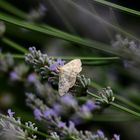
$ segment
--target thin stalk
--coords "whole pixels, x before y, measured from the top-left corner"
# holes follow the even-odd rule
[[[109,46],[99,42],[95,41],[91,40],[93,41],[83,39],[77,36],[72,35],[67,33],[62,34],[49,30],[46,29],[42,27],[36,25],[32,23],[30,23],[17,19],[5,14],[1,13],[0,14],[0,18],[1,20],[17,26],[21,27],[37,32],[54,37],[55,37],[65,40],[75,43],[77,43],[77,44],[89,47],[99,50],[110,53],[118,55],[118,54],[113,51]]]
[[[132,110],[122,106],[122,105],[117,104],[113,102],[111,102],[110,105],[113,105],[111,106],[118,108],[116,109],[120,109],[120,110],[128,113],[135,116],[136,117],[140,117],[140,113],[136,112]],[[95,98],[99,99],[100,97],[97,95],[88,91],[87,90],[87,94],[88,94]]]
[[[140,16],[140,12],[126,7],[113,3],[105,0],[93,0],[96,1],[98,3],[111,7],[112,7],[121,11],[131,14],[135,15]]]
[[[72,59],[78,59],[76,58],[83,60],[92,60],[90,61],[94,60],[93,61],[97,60],[95,61],[106,60],[112,60],[112,61],[116,60],[120,60],[120,58],[118,57],[94,57],[80,56],[53,56],[51,57],[57,58],[61,58],[66,60],[69,59],[67,60]]]
[[[120,56],[124,58],[124,57],[127,58],[131,58],[132,56],[125,54],[123,54],[116,52],[111,48],[107,45],[103,43],[99,42],[98,42],[94,40],[90,41],[92,40],[83,39],[80,37],[76,36],[66,33],[58,33],[51,30],[48,30],[42,27],[35,24],[26,22],[12,17],[8,15],[1,13],[0,14],[0,19],[11,24],[17,25],[17,26],[21,27],[37,32],[47,35],[54,37],[55,37],[68,41],[79,44],[80,45],[89,47],[102,51],[106,52]],[[139,61],[138,59],[137,61]]]
[[[140,106],[139,106],[132,102],[123,97],[118,95],[113,95],[116,97],[114,98],[121,102],[125,104],[126,105],[130,106],[130,107],[135,109],[139,111],[140,111]],[[103,89],[101,88],[103,87],[98,84],[94,82],[93,83],[92,81],[90,85],[98,89]]]
[[[115,97],[117,100],[122,102],[123,103],[124,103],[137,110],[140,111],[140,106],[138,106],[138,105],[133,103],[133,102],[130,101],[125,98],[122,97],[118,95],[115,95]]]
[[[116,31],[117,31],[121,33],[130,37],[131,38],[135,39],[140,42],[140,39],[128,32],[127,32],[121,28],[114,25],[108,22],[99,16],[95,15],[88,10],[79,5],[78,6],[75,2],[71,1],[69,1],[63,0],[65,1],[72,5],[76,8],[90,15],[91,15],[91,17],[99,21],[100,21],[106,25],[110,27]]]
[[[59,58],[66,60],[79,59],[83,60],[84,62],[84,60],[91,61],[105,61],[107,60],[110,61],[108,60],[113,61],[120,60],[120,58],[118,57],[93,57],[79,56],[49,56],[56,59]],[[25,57],[24,55],[17,54],[13,54],[11,55],[15,58],[21,58],[21,59]],[[7,54],[3,54],[1,55],[5,55]]]
[[[26,49],[20,45],[9,39],[5,37],[4,36],[1,40],[2,42],[8,45],[8,46],[13,48],[23,53],[27,53],[28,52],[27,49]]]
[[[113,102],[110,103],[110,104],[118,109],[122,110],[123,111],[133,115],[137,117],[140,117],[140,113],[134,111],[120,105]]]

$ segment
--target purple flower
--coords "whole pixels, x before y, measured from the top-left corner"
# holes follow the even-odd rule
[[[80,109],[81,109],[81,111],[85,113],[89,113],[90,112],[89,108],[85,105],[82,105]]]
[[[58,66],[58,64],[56,63],[54,63],[49,66],[49,70],[54,71],[56,71]]]
[[[115,134],[113,135],[115,139],[116,140],[120,140],[120,135]]]
[[[58,65],[63,66],[65,62],[65,61],[59,58],[58,58],[56,62]]]
[[[52,116],[56,116],[56,112],[52,109],[47,109],[44,113],[44,117],[48,118],[48,117]]]
[[[28,75],[27,80],[30,82],[34,82],[36,79],[36,75],[33,73],[32,73]]]
[[[65,62],[66,61],[60,60],[62,59],[57,59],[57,61],[52,63],[52,61],[49,61],[50,66],[49,67],[48,66],[49,70],[53,71],[56,71],[59,66],[63,66]]]
[[[7,112],[9,117],[14,117],[12,116],[16,113],[14,112],[12,112],[11,109],[7,109],[9,110]]]
[[[77,101],[70,95],[64,95],[66,96],[62,96],[61,101],[63,103],[67,105],[76,107],[77,105]]]
[[[88,100],[85,104],[85,107],[86,105],[88,109],[89,107],[89,110],[92,110],[97,108],[98,107],[92,100]]]
[[[41,118],[42,114],[40,110],[36,108],[34,111],[34,113],[35,119],[40,120],[41,120]]]
[[[97,133],[100,138],[104,138],[105,137],[103,131],[99,130],[97,130]]]
[[[37,49],[34,48],[36,47],[29,47],[29,51],[31,52]]]
[[[62,106],[59,104],[54,104],[53,108],[57,115],[61,113],[62,111]]]
[[[58,121],[58,126],[59,128],[63,128],[67,125],[63,122],[61,121],[59,123]]]
[[[16,72],[15,71],[11,71],[13,72],[10,72],[10,78],[13,80],[17,80],[18,78],[18,76]]]
[[[70,121],[69,122],[69,127],[71,130],[75,128],[75,126],[74,122]]]

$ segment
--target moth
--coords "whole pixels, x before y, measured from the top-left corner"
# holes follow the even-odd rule
[[[75,59],[69,62],[63,66],[59,67],[59,80],[58,91],[60,96],[62,96],[66,93],[67,93],[69,89],[73,87],[76,81],[76,79],[77,75],[81,72],[82,68],[82,64],[80,59]]]

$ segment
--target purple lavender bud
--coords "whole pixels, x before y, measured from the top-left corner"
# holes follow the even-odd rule
[[[59,104],[55,104],[53,107],[53,108],[57,115],[59,115],[62,111],[62,106]]]
[[[36,48],[32,47],[29,47],[29,50],[30,52],[34,50]]]
[[[63,128],[67,125],[63,122],[61,121],[59,123],[58,121],[58,126],[59,128]]]
[[[88,100],[85,104],[89,109],[90,110],[96,109],[98,107],[92,100]]]
[[[34,111],[34,113],[35,119],[40,120],[41,120],[41,118],[42,114],[40,110],[36,108]]]
[[[17,80],[18,78],[18,76],[16,72],[15,71],[11,71],[13,72],[10,72],[10,78],[13,80]]]
[[[44,117],[47,118],[50,116],[56,116],[56,112],[52,109],[47,109],[44,113]]]
[[[58,58],[56,63],[61,66],[63,66],[65,62],[66,61],[61,60],[63,59]]]
[[[113,135],[115,139],[116,140],[120,140],[120,135],[115,134]]]
[[[77,101],[70,95],[65,95],[64,97],[63,95],[61,99],[62,103],[63,103],[70,106],[75,106],[76,108],[77,104]]]
[[[99,130],[97,130],[97,133],[100,138],[104,138],[105,137],[103,131]]]
[[[36,79],[36,75],[34,73],[30,73],[32,74],[29,74],[27,78],[28,82],[34,82]]]
[[[14,116],[13,115],[16,113],[14,112],[12,112],[11,109],[7,109],[9,110],[7,111],[8,115],[10,118]]]
[[[81,111],[85,113],[89,113],[90,112],[89,108],[85,105],[82,105],[80,109],[81,109]]]
[[[69,122],[69,128],[73,129],[74,127],[75,129],[75,125],[74,122],[70,121]]]
[[[49,70],[54,71],[56,71],[58,66],[57,63],[53,63],[55,64],[51,64],[49,67]]]

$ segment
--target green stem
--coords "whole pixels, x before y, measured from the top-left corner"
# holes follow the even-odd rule
[[[122,55],[122,54],[115,52],[114,51],[114,50],[107,45],[104,44],[96,41],[83,39],[81,37],[75,36],[67,33],[63,33],[63,35],[61,31],[61,33],[58,33],[54,31],[46,29],[43,27],[37,26],[36,24],[30,23],[17,19],[5,14],[1,13],[0,14],[0,19],[4,21],[15,25],[21,27],[34,31],[45,34],[51,36],[59,38],[65,40],[75,43],[77,43],[77,44],[89,47],[99,50],[113,54],[123,57],[131,57],[125,54]]]
[[[124,103],[137,110],[140,111],[140,106],[138,106],[138,105],[133,103],[133,102],[130,101],[125,98],[122,97],[118,95],[115,95],[115,97],[117,100],[122,102],[123,103]]]
[[[94,60],[98,61],[103,60],[120,60],[120,58],[118,57],[93,57],[79,56],[53,56],[51,57],[57,58],[61,58],[66,60],[69,59],[67,60],[71,59],[75,59],[88,60],[93,60],[94,62]]]
[[[112,61],[116,60],[120,60],[120,58],[118,57],[93,57],[79,56],[65,56],[67,57],[63,56],[49,56],[56,59],[59,58],[66,60],[78,59],[90,61],[101,61],[108,60]],[[13,54],[11,55],[15,58],[21,58],[21,59],[25,57],[24,55],[17,54]],[[5,55],[7,54],[3,54],[1,55]]]
[[[106,25],[110,27],[116,31],[128,36],[132,38],[138,40],[136,41],[140,41],[140,39],[128,32],[127,32],[121,28],[114,25],[108,22],[101,17],[96,15],[92,15],[94,14],[92,13],[88,10],[85,8],[84,8],[81,6],[72,1],[67,1],[68,3],[72,5],[76,8],[90,15],[91,15],[91,17],[99,21],[100,21]]]
[[[140,16],[140,12],[126,7],[116,4],[110,2],[105,0],[93,0],[96,1],[98,3],[111,7],[115,8],[124,12],[132,14],[139,16]]]
[[[25,13],[19,9],[9,3],[4,0],[0,0],[0,8],[1,8],[11,13],[20,18],[24,19],[28,18],[27,17],[26,13]]]
[[[111,102],[110,104],[118,109],[120,109],[120,110],[128,113],[135,116],[136,117],[140,117],[140,113],[134,111],[130,109],[124,107],[115,103]],[[87,90],[87,94],[88,94],[95,98],[99,99],[100,97],[97,95],[88,91]]]
[[[137,105],[123,97],[118,95],[113,95],[116,97],[114,98],[121,102],[139,111],[140,111],[140,106]],[[90,82],[92,83],[90,85],[98,89],[102,89],[102,87],[98,84],[94,82]]]
[[[32,132],[44,137],[48,138],[49,136],[46,134],[37,130],[32,129],[23,124],[20,124],[15,121],[10,119],[11,118],[8,118],[5,116],[1,114],[0,113],[0,117],[16,125],[28,130],[28,131],[32,131]]]
[[[133,115],[137,117],[140,117],[140,113],[134,111],[120,105],[112,102],[110,104],[118,109],[119,109]]]
[[[3,42],[9,46],[16,49],[17,50],[23,53],[27,53],[28,52],[27,49],[24,48],[18,44],[11,40],[5,37],[4,37],[1,39],[2,41]]]

